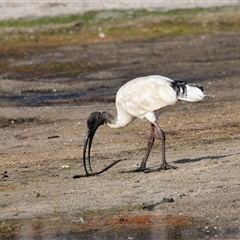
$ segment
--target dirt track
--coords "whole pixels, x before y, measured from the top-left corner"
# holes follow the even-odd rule
[[[38,77],[8,73],[0,78],[2,99],[0,105],[0,144],[1,148],[0,155],[1,183],[0,198],[1,219],[20,219],[33,218],[47,214],[56,218],[56,213],[60,213],[68,219],[67,229],[77,218],[80,224],[84,224],[78,219],[88,210],[132,208],[127,214],[145,214],[179,216],[190,218],[201,231],[222,234],[222,229],[233,229],[239,234],[240,220],[239,216],[240,202],[240,166],[239,159],[240,131],[239,127],[240,51],[240,33],[228,33],[177,37],[91,45],[90,46],[61,48],[46,51],[40,54],[29,56],[25,59],[11,59],[13,65],[30,64],[44,64],[61,61],[87,62],[93,66],[99,66],[79,76],[64,76],[57,73],[49,77],[41,73]],[[148,137],[149,123],[137,120],[124,129],[114,130],[102,126],[97,133],[93,146],[93,166],[98,169],[117,159],[123,160],[101,176],[89,178],[73,179],[74,174],[84,173],[81,160],[83,141],[86,131],[86,120],[91,111],[106,110],[115,113],[114,103],[108,100],[112,100],[118,88],[125,82],[135,77],[152,74],[157,74],[200,84],[211,98],[195,104],[187,104],[163,115],[159,122],[167,136],[167,160],[178,169],[146,174],[142,173],[119,173],[123,170],[131,170],[139,164],[144,154]],[[157,140],[148,164],[155,168],[160,162],[160,144]],[[46,97],[46,93],[67,95],[72,92],[78,94],[73,98],[59,99]],[[26,229],[33,226],[25,221],[18,233],[23,234]],[[41,226],[45,234],[48,230],[48,222]],[[162,198],[173,199],[173,202],[164,202]],[[120,209],[114,216],[123,214]],[[16,101],[12,101],[11,96],[15,96]]]

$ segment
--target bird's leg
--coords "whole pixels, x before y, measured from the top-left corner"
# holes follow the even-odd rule
[[[162,163],[158,169],[157,167],[157,171],[160,170],[175,169],[176,167],[169,165],[166,161],[165,146],[165,134],[163,130],[162,130],[156,120],[155,123],[154,121],[155,127],[156,127],[160,137],[162,144]]]
[[[153,124],[151,124],[150,135],[148,142],[147,150],[145,155],[141,163],[140,167],[139,167],[136,169],[129,171],[132,172],[138,172],[147,170],[146,165],[147,161],[153,145],[155,140],[155,125]]]

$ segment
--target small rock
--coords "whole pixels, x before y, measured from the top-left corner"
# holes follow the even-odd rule
[[[186,194],[182,193],[183,194],[179,194],[180,199],[181,198],[186,196]]]
[[[18,140],[24,140],[28,138],[29,137],[21,134],[17,134],[16,136],[15,134],[15,138]]]
[[[8,177],[8,172],[6,171],[5,170],[2,174],[2,178],[5,179],[3,178],[8,178],[9,176]]]
[[[60,138],[60,136],[56,135],[52,135],[54,136],[48,136],[48,139]]]
[[[168,203],[173,202],[174,202],[174,199],[172,198],[166,198],[164,197],[162,201],[165,202],[170,202]]]
[[[101,32],[101,34],[100,32],[98,36],[103,39],[104,37],[105,39],[105,34]]]
[[[69,168],[69,165],[62,165],[62,168]]]

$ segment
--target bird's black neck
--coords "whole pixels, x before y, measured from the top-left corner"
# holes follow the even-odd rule
[[[115,124],[117,120],[116,117],[115,117],[111,114],[108,112],[102,112],[102,115],[104,119],[105,119],[107,124]]]

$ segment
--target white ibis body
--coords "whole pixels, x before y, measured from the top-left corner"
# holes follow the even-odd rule
[[[180,81],[175,81],[162,76],[152,75],[154,76],[140,77],[132,80],[123,85],[118,91],[116,95],[116,103],[117,117],[112,116],[109,112],[95,112],[91,113],[87,121],[88,130],[83,151],[83,161],[86,174],[85,176],[90,176],[102,173],[120,161],[116,161],[98,172],[92,172],[90,161],[90,154],[93,137],[96,131],[100,125],[107,125],[112,128],[122,128],[131,123],[134,119],[138,118],[143,120],[145,119],[149,121],[151,125],[150,137],[148,141],[147,151],[139,167],[132,171],[147,171],[146,165],[151,149],[155,140],[155,130],[157,131],[162,143],[162,162],[157,170],[175,168],[166,163],[165,148],[165,134],[158,124],[157,120],[160,114],[165,111],[171,106],[175,105],[179,100],[191,102],[201,101],[206,95],[202,87],[197,85]],[[87,145],[88,147],[88,165],[89,171],[87,168],[86,157]],[[74,177],[81,176],[82,175],[77,175]]]

